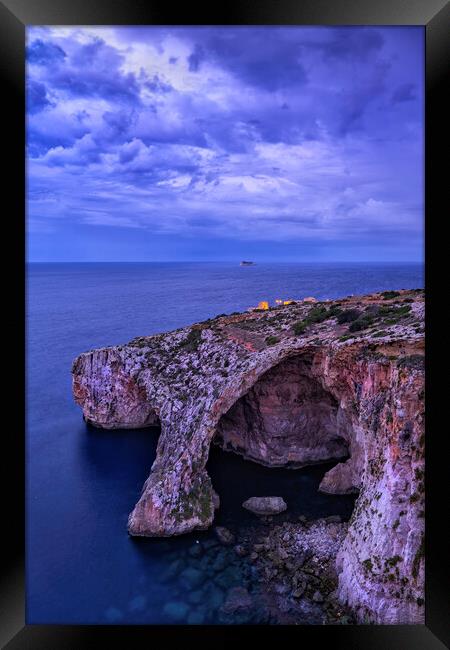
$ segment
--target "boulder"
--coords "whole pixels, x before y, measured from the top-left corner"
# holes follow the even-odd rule
[[[287,505],[282,497],[272,496],[267,497],[252,497],[245,501],[242,506],[255,514],[264,516],[278,514],[287,510]]]
[[[214,529],[216,535],[221,544],[226,545],[226,546],[231,545],[235,543],[235,537],[233,533],[227,528],[222,526],[216,526]]]

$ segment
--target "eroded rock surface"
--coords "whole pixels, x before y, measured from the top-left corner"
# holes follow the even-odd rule
[[[352,607],[359,619],[379,623],[423,623],[424,449],[423,291],[401,291],[387,299],[381,293],[316,304],[295,303],[275,309],[217,318],[164,334],[135,339],[126,345],[95,350],[80,355],[73,363],[73,392],[87,422],[106,428],[143,427],[159,422],[161,431],[156,458],[141,495],[129,519],[128,528],[131,535],[170,536],[211,526],[217,499],[205,467],[212,441],[265,465],[294,467],[331,460],[341,460],[322,480],[321,490],[336,493],[359,492],[351,522],[337,555],[338,596]]]
[[[219,421],[214,441],[225,449],[237,452],[249,459],[270,466],[288,466],[295,467],[347,457],[348,453],[347,443],[341,435],[338,420],[338,402],[313,374],[312,366],[313,356],[306,354],[287,358],[265,373],[245,395],[241,397]]]

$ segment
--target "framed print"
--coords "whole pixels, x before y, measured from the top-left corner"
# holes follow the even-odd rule
[[[75,648],[119,638],[128,646],[185,635],[226,643],[238,634],[297,634],[310,641],[322,635],[341,647],[443,648],[449,637],[441,565],[444,556],[442,502],[445,485],[439,418],[439,387],[429,379],[442,321],[430,258],[444,168],[434,162],[442,150],[443,96],[449,11],[446,3],[350,7],[344,3],[230,5],[215,12],[126,3],[69,6],[10,1],[1,6],[9,181],[5,184],[15,216],[24,213],[23,227],[12,230],[19,251],[4,277],[24,278],[24,378],[19,371],[13,389],[25,394],[24,436],[8,436],[11,475],[7,517],[11,548],[6,553],[4,642],[7,648]],[[14,281],[11,300],[20,315],[20,294]],[[15,371],[19,346],[9,346]]]

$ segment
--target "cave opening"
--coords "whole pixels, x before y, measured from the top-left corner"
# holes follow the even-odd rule
[[[244,517],[242,502],[253,496],[282,496],[288,505],[287,516],[306,515],[309,519],[338,514],[345,520],[349,519],[353,510],[355,494],[339,495],[322,494],[318,489],[325,472],[349,457],[349,424],[337,400],[323,385],[319,378],[313,373],[312,355],[303,354],[288,357],[263,374],[245,394],[241,396],[219,420],[210,453],[207,468],[214,487],[221,499],[221,506],[215,517],[216,521]]]

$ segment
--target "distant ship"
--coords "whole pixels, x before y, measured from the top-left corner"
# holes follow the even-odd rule
[[[252,261],[241,261],[240,264],[240,266],[250,266],[256,264]]]

